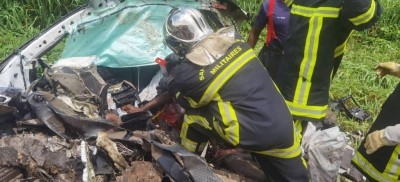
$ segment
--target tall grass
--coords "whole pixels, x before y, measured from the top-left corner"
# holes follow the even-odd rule
[[[242,26],[240,31],[244,33],[246,33],[250,31],[251,29],[251,24],[257,14],[261,4],[264,1],[262,0],[241,0],[237,1],[240,7],[248,13],[249,15],[248,19],[244,22]]]
[[[85,0],[26,0],[22,1],[8,0],[4,0],[0,3],[0,7],[2,10],[0,14],[0,27],[4,29],[11,30],[17,30],[22,27],[32,26],[38,29],[43,29],[47,27],[62,16],[81,5],[84,4]]]
[[[400,42],[400,1],[385,0],[381,0],[382,5],[384,10],[381,18],[377,24],[373,27],[363,32],[363,36],[369,37],[372,36],[381,38],[392,41]]]
[[[0,34],[3,36],[0,36],[0,61],[25,42],[35,35],[72,10],[86,3],[86,0],[25,0],[21,1],[11,0],[2,0],[0,3]]]

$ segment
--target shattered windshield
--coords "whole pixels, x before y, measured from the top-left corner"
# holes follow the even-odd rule
[[[126,67],[151,65],[155,64],[154,60],[157,56],[164,57],[172,52],[164,45],[162,31],[164,21],[173,4],[167,4],[163,1],[155,1],[146,4],[134,1],[127,1],[117,5],[112,11],[105,11],[102,9],[98,9],[88,12],[90,15],[74,23],[75,26],[72,28],[61,58],[91,56],[95,55],[99,58],[95,65],[109,67]],[[198,7],[200,3],[187,1],[184,6]]]

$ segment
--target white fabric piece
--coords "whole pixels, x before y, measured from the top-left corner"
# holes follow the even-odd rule
[[[141,101],[149,101],[153,99],[157,94],[157,89],[156,89],[159,83],[159,82],[163,75],[162,74],[161,70],[159,70],[153,77],[149,84],[139,93],[139,98],[140,96]]]
[[[346,137],[344,133],[339,131],[339,129],[337,126],[333,127],[323,130],[319,130],[315,131],[315,127],[309,122],[309,125],[303,137],[302,145],[304,149],[304,153],[306,160],[308,157],[308,167],[311,181],[336,181],[341,163],[341,158],[345,150],[347,144]]]

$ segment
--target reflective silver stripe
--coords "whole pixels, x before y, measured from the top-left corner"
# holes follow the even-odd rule
[[[196,152],[197,145],[198,144],[186,138],[181,138],[181,145],[189,151],[192,152]]]
[[[391,177],[386,176],[380,172],[374,167],[358,152],[356,152],[356,153],[353,157],[352,161],[360,168],[372,178],[378,181],[386,182],[387,181],[397,181],[397,179],[389,178]]]
[[[314,68],[310,68],[312,64],[313,65],[316,65],[312,63],[316,61],[316,60],[318,48],[319,34],[320,31],[322,26],[318,24],[320,20],[321,22],[321,17],[312,17],[310,20],[310,27],[311,31],[308,35],[307,42],[309,43],[309,47],[306,47],[307,55],[307,57],[303,74],[302,82],[300,90],[298,102],[299,104],[303,104],[303,102],[307,102],[309,96],[305,96],[307,88],[307,84],[311,84],[311,80],[307,80],[310,78],[309,74],[312,74]],[[316,47],[313,46],[316,45]]]
[[[181,141],[181,145],[191,152],[196,152],[197,143],[192,141],[191,140],[187,138],[187,133],[189,125],[189,124],[193,123],[192,121],[188,120],[186,114],[184,117],[184,122],[183,122],[180,134]]]
[[[395,160],[393,165],[390,170],[389,174],[393,176],[394,177],[399,177],[399,172],[398,174],[400,165],[400,159],[393,159]]]
[[[280,158],[292,158],[296,157],[300,155],[302,151],[301,146],[297,147],[293,150],[286,150],[278,149],[274,149],[267,151],[253,151],[256,153],[267,155]]]
[[[199,124],[203,127],[209,130],[213,130],[212,129],[209,125],[209,123],[206,118],[203,117],[198,115],[191,115],[185,114],[184,117],[184,122],[183,122],[180,135],[181,139],[181,145],[185,147],[188,150],[192,152],[197,152],[196,149],[199,144],[200,144],[200,150],[202,150],[202,146],[205,146],[205,143],[198,143],[187,138],[188,133],[187,135],[188,129],[190,124],[195,123]]]
[[[218,105],[222,119],[222,121],[226,127],[228,131],[226,132],[226,136],[224,136],[225,139],[235,146],[235,145],[239,144],[239,122],[236,115],[235,111],[230,103],[231,102],[226,102],[222,100],[219,94],[218,93],[216,97],[218,104]]]
[[[280,158],[293,158],[298,156],[301,155],[302,151],[302,149],[300,145],[301,141],[301,136],[299,129],[300,128],[297,124],[300,124],[301,127],[300,121],[296,123],[296,126],[293,126],[293,145],[290,147],[282,149],[274,149],[266,151],[253,151],[256,153],[272,156]]]
[[[372,19],[375,13],[376,5],[375,1],[373,0],[371,1],[371,5],[369,9],[364,13],[356,17],[348,19],[353,23],[353,24],[357,26],[362,24],[366,23]]]
[[[335,48],[334,58],[336,58],[344,54],[344,52],[345,52],[348,41],[351,35],[353,34],[354,30],[351,30],[351,31],[344,42],[342,44]]]
[[[384,172],[384,173],[389,175],[393,178],[398,178],[400,174],[400,159],[398,158],[400,153],[400,145],[397,145],[394,150],[392,154]]]
[[[294,106],[290,105],[288,106],[290,110],[290,111],[297,112],[306,113],[314,115],[321,115],[326,113],[327,109],[326,108],[328,107],[323,107],[326,109],[320,110],[315,110],[303,108],[301,108]],[[321,108],[323,108],[322,106]]]
[[[314,16],[329,18],[336,18],[339,16],[340,8],[330,7],[321,7],[315,8],[302,6],[294,4],[293,4],[291,9],[291,13],[297,15],[308,17],[316,17]]]
[[[203,127],[209,130],[213,130],[212,129],[209,123],[206,118],[198,115],[190,115],[186,114],[185,117],[185,121],[189,122],[188,123],[188,124],[195,123],[199,124]]]

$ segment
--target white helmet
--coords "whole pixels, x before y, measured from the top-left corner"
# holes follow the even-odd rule
[[[201,13],[197,10],[193,8],[185,7],[181,7],[177,8],[173,8],[170,12],[165,22],[164,27],[164,39],[167,46],[178,55],[183,56],[189,52],[194,46],[198,42],[210,34],[213,33],[213,29],[209,25]]]

